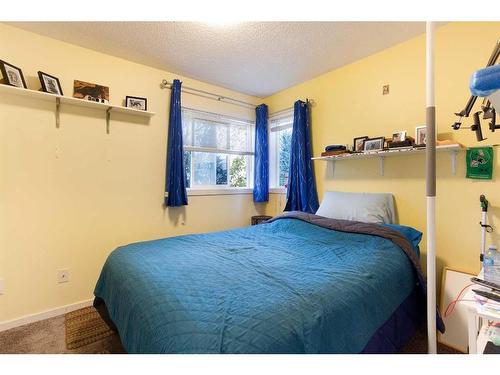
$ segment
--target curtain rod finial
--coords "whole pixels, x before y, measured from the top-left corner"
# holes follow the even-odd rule
[[[163,79],[160,84],[160,88],[168,88],[169,83],[168,82],[166,79]]]

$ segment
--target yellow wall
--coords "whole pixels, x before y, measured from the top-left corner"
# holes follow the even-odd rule
[[[111,86],[111,103],[120,104],[125,95],[147,96],[150,110],[158,112],[148,123],[126,116],[113,116],[110,135],[105,134],[104,115],[100,111],[71,107],[63,107],[60,130],[55,128],[53,104],[0,94],[0,278],[5,279],[6,293],[0,296],[0,322],[91,298],[94,284],[106,256],[117,246],[132,242],[186,233],[213,231],[247,224],[252,214],[265,212],[278,213],[283,209],[284,199],[273,194],[268,205],[255,206],[250,195],[203,197],[190,196],[190,205],[184,209],[163,209],[163,191],[169,90],[159,90],[160,79],[181,78],[185,85],[218,92],[256,103],[260,100],[183,77],[0,24],[0,58],[22,68],[30,88],[40,88],[36,72],[40,70],[59,76],[66,95],[71,95],[73,78]],[[314,154],[318,155],[326,144],[350,143],[356,135],[389,136],[393,131],[406,130],[413,134],[415,126],[425,123],[425,91],[424,40],[421,36],[266,98],[271,113],[290,106],[298,98],[313,98],[317,104],[312,108]],[[451,174],[449,156],[438,156],[438,267],[448,266],[468,272],[477,272],[479,239],[479,194],[485,193],[493,206],[490,215],[493,225],[500,229],[500,197],[495,174],[492,182],[465,180],[464,152],[459,159],[457,176]],[[469,146],[477,144],[471,131],[451,132],[450,124],[455,120],[453,112],[462,109],[468,96],[468,80],[471,72],[484,65],[500,32],[500,23],[453,23],[440,28],[437,33],[436,97],[438,130]],[[374,159],[336,163],[333,177],[330,163],[315,162],[320,199],[326,190],[365,191],[387,191],[395,194],[400,222],[425,230],[424,156],[386,159],[385,176],[378,176],[378,162]],[[183,105],[252,119],[254,112],[185,94]],[[56,284],[56,269],[70,268],[70,283]],[[488,143],[497,143],[500,135],[488,133]],[[383,84],[390,84],[390,95],[381,96]],[[488,237],[498,244],[499,236]]]
[[[112,104],[121,104],[126,95],[147,97],[149,109],[157,113],[149,123],[127,115],[112,115],[110,135],[105,133],[104,113],[100,111],[67,106],[62,108],[60,129],[55,128],[54,104],[0,93],[0,277],[5,280],[5,294],[0,296],[0,322],[91,298],[96,279],[109,252],[119,245],[186,233],[214,231],[249,224],[251,215],[265,212],[265,205],[254,205],[251,195],[190,196],[186,209],[164,209],[163,202],[169,91],[158,88],[161,80],[179,78],[188,86],[216,92],[258,104],[260,99],[243,95],[197,81],[65,43],[5,25],[0,23],[0,58],[22,68],[29,88],[36,89],[40,87],[36,72],[40,70],[59,77],[65,94],[71,96],[73,78],[109,86]],[[182,99],[185,106],[254,119],[254,111],[186,94]],[[61,284],[56,283],[56,269],[70,268],[70,282]]]
[[[425,124],[425,38],[423,35],[278,93],[266,99],[271,113],[291,106],[296,99],[313,98],[316,103],[312,108],[312,132],[314,154],[319,155],[326,145],[334,143],[352,143],[353,138],[359,136],[390,136],[394,131],[407,130],[413,137],[416,126]],[[500,228],[500,195],[498,187],[499,159],[495,156],[494,181],[476,181],[465,179],[465,151],[459,155],[456,175],[452,175],[449,156],[443,153],[438,155],[437,214],[437,254],[439,271],[446,266],[467,272],[478,273],[480,229],[478,223],[480,219],[479,195],[485,193],[492,206],[489,217],[498,232]],[[473,71],[484,66],[500,34],[500,23],[451,23],[438,29],[436,39],[436,92],[437,124],[440,138],[452,138],[468,146],[477,146],[473,132],[466,130],[452,133],[450,125],[456,120],[453,113],[462,109],[469,96],[468,81]],[[385,160],[385,175],[380,177],[378,159],[337,162],[332,176],[332,164],[321,161],[314,162],[320,199],[327,190],[367,192],[392,192],[395,196],[400,223],[412,226],[420,230],[425,231],[425,158],[422,154],[389,159]],[[500,134],[485,133],[488,139],[484,144],[500,143]],[[390,95],[383,96],[381,87],[390,84]],[[499,235],[488,236],[488,243],[492,241],[499,246]],[[425,266],[425,241],[422,262]]]

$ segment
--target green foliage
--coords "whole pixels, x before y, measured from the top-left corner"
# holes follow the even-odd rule
[[[217,155],[216,160],[216,184],[219,185],[226,185],[227,183],[227,165],[226,163],[227,157],[223,156]]]
[[[183,160],[186,176],[186,186],[188,189],[191,185],[191,152],[187,151],[184,151],[183,156]]]
[[[246,163],[245,156],[238,156],[233,159],[230,166],[230,187],[243,187],[247,186],[246,177]]]
[[[281,131],[280,133],[279,146],[280,144],[279,157],[279,186],[284,186],[286,182],[289,170],[290,164],[291,140],[292,133],[290,129],[287,131]]]

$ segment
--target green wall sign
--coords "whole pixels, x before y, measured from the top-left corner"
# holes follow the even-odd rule
[[[466,176],[467,178],[476,179],[492,179],[493,163],[493,147],[474,147],[467,149],[466,158],[467,169]]]

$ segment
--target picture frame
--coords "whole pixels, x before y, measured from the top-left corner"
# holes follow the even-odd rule
[[[0,70],[2,74],[5,84],[16,87],[27,89],[27,85],[25,80],[21,69],[5,61],[0,60]]]
[[[419,126],[415,128],[415,145],[418,146],[425,146],[426,144],[426,127],[425,125],[423,126]]]
[[[383,137],[368,138],[364,140],[363,145],[363,152],[365,152],[380,151],[384,149],[385,141],[385,137],[381,136]]]
[[[139,110],[147,111],[147,98],[138,97],[132,96],[126,96],[125,101],[125,107],[131,108]]]
[[[60,82],[58,78],[49,74],[39,71],[38,72],[39,80],[40,80],[42,88],[43,91],[49,93],[63,96],[63,93]]]
[[[102,103],[109,103],[109,87],[83,81],[78,80],[74,80],[73,91],[73,97],[75,98],[97,102]]]
[[[406,140],[407,131],[399,131],[394,133],[393,132],[392,138],[392,142],[402,142]]]
[[[363,152],[363,146],[364,140],[368,139],[370,137],[366,136],[361,136],[353,139],[353,152]]]

